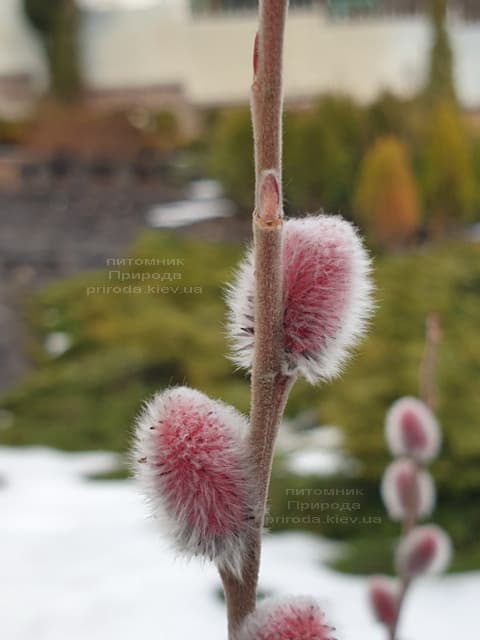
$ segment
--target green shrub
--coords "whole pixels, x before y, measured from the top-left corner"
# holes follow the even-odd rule
[[[217,117],[215,127],[210,142],[209,164],[212,175],[221,182],[227,195],[232,198],[242,211],[250,215],[254,201],[254,179],[253,140],[249,109],[237,109],[223,112]]]
[[[480,344],[476,329],[480,322],[478,300],[480,293],[480,246],[476,244],[458,244],[450,243],[435,248],[423,249],[379,260],[375,270],[377,289],[378,309],[367,339],[341,379],[324,389],[320,403],[322,422],[344,426],[348,450],[364,464],[362,478],[377,480],[388,458],[382,435],[385,411],[398,396],[418,394],[418,369],[423,350],[425,318],[430,311],[436,311],[440,317],[442,336],[438,357],[438,414],[444,433],[443,453],[433,469],[440,486],[459,493],[480,489],[480,431],[478,427],[480,412],[480,397],[476,391],[480,367]]]
[[[472,221],[475,217],[474,203],[475,191],[474,160],[471,135],[455,105],[449,102],[438,102],[425,118],[421,149],[419,153],[419,178],[423,193],[427,218],[427,226],[430,232],[437,235],[451,228],[457,228],[466,222]]]
[[[351,217],[351,192],[357,169],[365,143],[365,130],[364,111],[350,99],[342,96],[326,96],[319,101],[311,111],[289,114],[286,121],[285,148],[285,188],[287,208],[297,215],[302,213],[323,210],[334,213],[340,213],[347,218]]]
[[[433,309],[440,314],[442,333],[438,363],[438,414],[444,434],[442,454],[432,468],[440,493],[436,520],[451,533],[456,547],[456,569],[480,567],[480,547],[478,543],[480,483],[480,397],[476,391],[480,372],[480,343],[478,339],[480,280],[480,244],[451,243],[378,259],[375,269],[378,309],[368,337],[339,380],[314,388],[301,381],[294,389],[288,407],[288,416],[313,409],[318,424],[334,424],[344,429],[346,453],[361,462],[359,475],[327,478],[294,476],[277,460],[271,492],[271,515],[277,517],[272,529],[301,528],[349,542],[349,556],[338,561],[340,566],[359,571],[389,570],[388,540],[395,538],[398,529],[387,518],[379,496],[379,480],[389,459],[383,437],[384,414],[398,396],[418,393],[418,368],[423,349],[425,316]],[[40,444],[72,450],[104,448],[125,452],[132,419],[146,396],[170,384],[189,384],[212,396],[223,399],[243,411],[248,411],[248,380],[225,359],[223,289],[241,252],[239,246],[208,243],[171,234],[148,232],[138,240],[131,255],[140,264],[109,269],[131,274],[123,285],[144,277],[144,285],[201,287],[201,293],[86,294],[87,287],[116,286],[120,283],[105,271],[82,274],[41,290],[26,306],[25,318],[29,328],[29,352],[37,368],[0,402],[0,408],[12,414],[13,426],[0,432],[2,444]],[[288,505],[293,489],[360,489],[360,522],[309,524],[281,519],[292,512]],[[58,330],[71,337],[71,346],[62,356],[52,357],[43,347],[47,335]],[[181,280],[151,281],[154,273],[181,272]],[[147,261],[162,259],[184,261],[184,266],[147,266]],[[374,544],[384,544],[386,553],[377,557]]]
[[[297,214],[317,211],[322,208],[331,212],[340,212],[349,217],[351,188],[362,151],[366,132],[363,110],[350,99],[342,96],[325,96],[308,112],[286,113],[285,133],[285,204],[287,211]],[[229,196],[246,212],[251,212],[254,195],[253,141],[249,110],[244,109],[225,111],[216,119],[210,145],[210,168],[213,176],[220,180]]]
[[[174,236],[153,233],[142,236],[131,255],[139,261],[139,266],[109,267],[132,280],[109,279],[108,271],[85,274],[47,287],[32,299],[25,310],[31,328],[30,353],[38,368],[3,400],[1,406],[14,415],[13,428],[2,433],[2,440],[8,444],[40,444],[74,450],[102,448],[124,451],[127,443],[129,426],[143,399],[158,388],[187,382],[207,393],[222,397],[243,409],[247,409],[248,387],[244,375],[232,373],[232,367],[224,355],[226,348],[222,327],[223,319],[222,291],[239,248],[182,240]],[[70,337],[71,347],[61,356],[52,359],[42,345],[50,332],[64,332]],[[143,293],[115,294],[101,288],[130,285],[143,287]],[[148,266],[147,262],[158,258],[184,261],[184,266]],[[148,293],[149,287],[187,287],[187,293]],[[154,274],[181,273],[182,279],[159,281]],[[191,287],[201,287],[200,293],[188,293]],[[86,294],[93,287],[98,293]]]
[[[401,141],[392,136],[377,139],[363,159],[355,192],[355,210],[362,225],[367,231],[369,236],[378,245],[393,248],[401,246],[413,238],[420,224],[420,212],[417,192],[406,147]]]

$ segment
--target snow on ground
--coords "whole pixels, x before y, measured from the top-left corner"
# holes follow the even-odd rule
[[[210,219],[231,217],[233,213],[233,203],[222,196],[221,186],[217,181],[204,179],[190,182],[188,199],[155,206],[147,212],[146,217],[148,225],[157,228],[176,228]]]
[[[332,451],[314,450],[310,451],[304,450],[297,453],[290,454],[288,466],[289,471],[298,475],[332,475],[341,470],[344,462],[343,456]]]
[[[219,583],[214,569],[199,562],[186,563],[173,557],[152,521],[146,517],[146,509],[132,481],[89,481],[83,475],[115,467],[116,457],[106,453],[68,454],[41,448],[0,448],[0,575],[0,637],[4,640],[129,640],[136,638],[163,640],[226,640],[223,606],[217,595]],[[271,593],[307,593],[317,597],[328,613],[328,620],[336,626],[338,640],[385,640],[381,628],[373,622],[366,606],[364,579],[334,573],[321,563],[334,552],[335,546],[312,536],[290,533],[266,536],[260,588]],[[480,572],[427,580],[418,584],[408,604],[402,632],[402,640],[446,640],[475,637],[477,605],[480,593]]]
[[[229,204],[227,200],[197,201],[184,200],[156,206],[146,213],[146,217],[148,225],[155,228],[177,228],[199,222],[212,219],[230,217],[231,213],[226,210]]]
[[[354,474],[358,471],[360,466],[358,462],[347,457],[342,449],[343,441],[343,432],[335,426],[321,426],[306,428],[302,428],[302,416],[293,421],[285,420],[280,431],[277,444],[277,450],[285,456],[284,463],[289,471],[297,475],[311,475],[326,476],[338,473]],[[305,419],[307,424],[310,416],[306,415]]]

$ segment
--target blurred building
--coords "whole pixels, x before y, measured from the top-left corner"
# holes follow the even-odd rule
[[[21,0],[0,0],[0,117],[19,117],[28,111],[35,97],[45,89],[47,82],[46,66],[44,62],[41,46],[35,35],[28,25],[22,11]]]
[[[84,20],[84,66],[89,88],[102,93],[128,91],[150,89],[150,101],[167,87],[189,106],[204,107],[245,102],[251,80],[251,48],[257,25],[256,9],[249,9],[250,2],[231,2],[195,3],[192,11],[188,0],[171,0],[172,13],[164,6],[136,12],[89,13]],[[328,4],[298,0],[292,4],[287,26],[285,60],[285,87],[287,100],[304,102],[325,91],[345,92],[364,102],[371,100],[381,91],[387,88],[404,95],[413,94],[423,81],[429,46],[429,25],[424,15],[415,12],[420,3],[409,3],[413,10],[388,18],[375,14],[343,19],[333,16]],[[450,23],[453,45],[456,52],[458,88],[461,100],[468,106],[480,104],[480,23],[467,21],[455,14]]]
[[[82,0],[81,53],[83,73],[91,100],[100,105],[124,106],[141,105],[155,109],[170,109],[178,113],[185,127],[194,126],[196,109],[245,102],[251,80],[251,49],[257,21],[254,0],[159,0],[155,6],[138,10],[110,9],[101,11],[93,9],[94,0]],[[426,0],[292,0],[286,36],[285,85],[287,100],[303,104],[325,91],[345,92],[363,102],[371,101],[381,90],[389,89],[404,96],[414,93],[423,81],[429,46],[429,25],[423,14]],[[45,84],[45,72],[38,44],[22,15],[21,0],[3,0],[0,4],[0,114],[14,112]],[[480,105],[480,23],[466,19],[475,17],[480,1],[459,0],[451,5],[450,28],[457,66],[456,73],[459,97],[467,108]]]
[[[290,7],[310,7],[315,6],[323,8],[331,17],[391,16],[396,15],[411,15],[417,13],[424,13],[429,7],[431,0],[290,0]],[[246,10],[256,8],[259,0],[190,0],[190,7],[195,11],[201,11],[214,12],[232,10]],[[450,0],[450,9],[454,11],[468,19],[480,19],[480,3],[476,0]],[[167,2],[170,0],[158,0]]]

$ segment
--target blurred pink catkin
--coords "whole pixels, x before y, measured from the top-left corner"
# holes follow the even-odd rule
[[[397,566],[400,574],[412,578],[419,575],[429,573],[441,573],[446,569],[450,561],[451,555],[451,543],[447,534],[439,527],[435,525],[424,525],[411,530],[409,534],[401,541],[397,550],[396,559]]]
[[[403,455],[408,455],[421,462],[427,462],[433,459],[438,453],[441,442],[441,433],[436,418],[427,406],[418,399],[411,397],[405,397],[396,401],[389,410],[386,420],[386,439],[392,454],[396,456]]]
[[[371,606],[377,620],[389,628],[393,626],[397,618],[400,589],[398,580],[390,578],[386,576],[373,576],[369,579],[368,586],[368,593]]]
[[[432,513],[435,502],[435,488],[432,478],[428,472],[422,469],[418,469],[415,463],[407,458],[402,458],[393,462],[386,468],[381,485],[382,498],[392,520],[403,520],[410,514],[417,518],[424,518]]]

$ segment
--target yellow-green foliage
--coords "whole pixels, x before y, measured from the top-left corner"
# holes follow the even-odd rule
[[[420,213],[417,192],[405,145],[395,138],[391,136],[377,139],[366,155],[362,163],[355,196],[355,209],[362,224],[374,241],[381,246],[398,246],[411,238],[419,227]]]
[[[14,414],[13,427],[1,434],[5,443],[40,443],[71,449],[103,447],[120,450],[125,446],[127,429],[144,396],[168,384],[186,383],[216,397],[220,397],[244,411],[248,409],[248,384],[245,374],[236,371],[226,357],[223,291],[241,252],[240,246],[209,243],[169,234],[149,232],[140,238],[131,255],[143,264],[109,269],[149,278],[143,282],[130,277],[122,286],[201,287],[202,293],[105,293],[85,294],[88,287],[121,286],[115,275],[110,280],[108,271],[91,272],[47,287],[36,295],[25,311],[30,330],[29,351],[37,366],[35,370],[2,401],[1,406]],[[423,347],[425,317],[432,309],[440,313],[442,338],[439,355],[439,417],[445,431],[445,446],[436,470],[441,484],[464,490],[480,489],[480,396],[476,391],[480,372],[479,307],[480,285],[480,245],[461,243],[380,258],[375,266],[378,308],[368,337],[340,379],[316,388],[299,383],[289,403],[289,414],[315,409],[320,423],[335,424],[346,429],[348,452],[365,462],[364,478],[375,481],[381,472],[387,456],[382,434],[384,415],[390,404],[401,395],[417,393],[417,373]],[[71,336],[71,348],[55,359],[43,349],[46,335],[59,330]],[[145,261],[160,259],[184,260],[184,266],[146,266]],[[181,279],[159,281],[155,273],[181,273]]]
[[[363,111],[349,98],[342,96],[326,96],[317,102],[313,109],[305,113],[287,113],[285,119],[285,178],[284,187],[286,208],[297,215],[322,209],[348,215],[351,187],[364,142],[365,132]],[[210,147],[210,167],[213,175],[221,181],[228,195],[234,199],[243,210],[250,212],[253,203],[254,183],[253,142],[250,115],[247,109],[223,112],[219,117],[215,125]]]
[[[233,368],[225,357],[226,345],[223,329],[224,306],[222,296],[224,283],[229,279],[240,247],[196,242],[170,235],[152,233],[144,236],[137,242],[131,256],[139,261],[137,265],[108,268],[113,272],[120,271],[125,280],[120,282],[116,273],[110,278],[107,270],[85,274],[51,286],[39,293],[28,305],[26,312],[31,328],[30,351],[38,368],[4,400],[3,407],[13,412],[14,422],[12,429],[4,433],[5,441],[13,444],[38,443],[70,449],[103,448],[125,450],[129,426],[143,399],[157,389],[172,384],[186,383],[214,396],[220,396],[244,410],[248,408],[248,386],[243,374],[234,375]],[[60,357],[53,358],[47,354],[43,346],[46,335],[59,331],[67,333],[72,342],[71,348]],[[152,259],[184,260],[184,265],[156,266],[146,264]],[[126,287],[142,287],[143,293],[116,293],[103,288]],[[172,287],[167,293],[157,293],[147,287]],[[159,279],[165,273],[171,273],[172,280]],[[178,272],[182,279],[172,279]],[[89,288],[98,291],[87,295]]]
[[[474,167],[472,153],[472,140],[461,117],[453,103],[446,101],[436,104],[426,119],[423,143],[420,153],[421,174],[428,224],[435,233],[446,228],[459,225],[472,219],[475,194]]]
[[[347,96],[324,96],[310,111],[288,114],[285,124],[285,189],[287,205],[295,215],[315,212],[323,209],[328,212],[341,213],[349,218],[351,211],[350,202],[352,186],[365,142],[365,115],[363,110]]]
[[[39,292],[26,308],[30,353],[37,368],[0,402],[0,407],[13,415],[12,427],[0,433],[1,444],[40,444],[75,450],[101,448],[125,451],[132,421],[144,397],[170,384],[185,383],[248,411],[248,380],[225,359],[223,285],[229,280],[241,250],[238,246],[207,243],[165,233],[147,233],[136,243],[132,256],[143,263],[109,269],[147,278],[141,286],[202,287],[202,293],[86,294],[87,287],[120,286],[116,274],[109,278],[108,271],[91,272],[53,285]],[[340,487],[360,489],[361,517],[382,519],[380,524],[326,524],[319,526],[284,521],[273,528],[297,526],[348,540],[364,538],[343,566],[360,571],[387,570],[388,542],[382,558],[376,552],[380,537],[396,535],[396,528],[389,524],[379,497],[378,481],[389,458],[383,438],[383,422],[388,406],[401,395],[418,393],[418,368],[423,348],[425,315],[432,310],[439,312],[442,328],[438,372],[438,414],[444,433],[443,451],[432,469],[440,491],[440,504],[435,517],[454,536],[458,567],[469,568],[480,558],[477,542],[480,516],[477,506],[480,495],[480,396],[477,389],[480,376],[480,305],[480,245],[456,243],[379,259],[375,267],[378,308],[367,340],[363,343],[340,379],[313,389],[305,383],[296,385],[287,409],[290,415],[313,410],[319,423],[344,427],[348,453],[362,462],[360,476],[329,478],[284,476],[279,466],[272,485],[272,516],[295,515],[288,509],[286,488],[325,488]],[[72,338],[71,348],[57,358],[48,355],[43,346],[48,333],[62,330]],[[184,260],[184,266],[146,266],[145,260]],[[182,279],[158,281],[153,273],[182,273]],[[138,286],[139,281],[131,277],[122,284]]]
[[[427,108],[422,100],[403,101],[390,94],[385,94],[366,108],[343,96],[325,96],[308,110],[286,113],[284,143],[284,203],[287,214],[299,215],[320,211],[339,213],[359,223],[369,220],[373,223],[365,228],[372,242],[388,246],[401,243],[417,229],[438,236],[452,228],[460,226],[475,219],[475,202],[480,201],[480,188],[475,181],[475,131],[451,102],[437,102]],[[209,135],[209,162],[212,176],[220,180],[227,193],[244,212],[250,213],[253,201],[254,179],[252,133],[248,109],[220,112]],[[368,210],[355,198],[363,159],[371,163],[376,154],[382,154],[395,177],[387,190],[382,184],[382,176],[370,178],[376,183],[374,202]],[[373,207],[381,210],[382,234],[375,234]],[[381,158],[376,161],[378,175],[382,171]],[[392,238],[396,230],[400,237]]]
[[[210,145],[209,162],[212,175],[221,182],[227,194],[245,211],[251,212],[254,200],[254,176],[253,143],[250,114],[248,108],[222,112],[216,123]]]
[[[165,110],[144,114],[145,122],[143,129],[147,141],[154,144],[156,148],[163,150],[169,150],[177,148],[181,145],[182,139],[182,134],[180,124],[174,112],[166,110]]]
[[[377,479],[388,457],[383,437],[384,415],[390,404],[401,395],[418,395],[418,369],[424,346],[425,317],[432,309],[440,315],[442,337],[438,355],[438,415],[444,434],[443,450],[433,469],[441,487],[448,487],[459,491],[480,490],[480,396],[476,391],[480,374],[480,341],[477,334],[480,321],[480,244],[448,244],[434,249],[417,251],[380,260],[375,270],[378,309],[366,342],[341,379],[328,387],[321,403],[323,419],[343,426],[346,430],[348,450],[364,462],[364,478]]]

